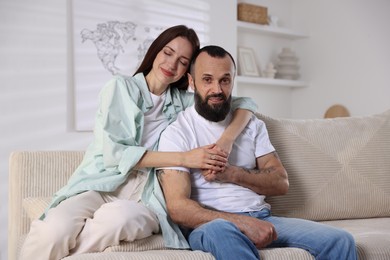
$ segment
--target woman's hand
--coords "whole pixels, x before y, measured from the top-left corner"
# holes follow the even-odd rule
[[[227,162],[228,154],[217,147],[215,143],[197,148],[191,150],[183,153],[183,166],[191,168],[199,168],[205,170],[209,170],[217,172],[223,170]]]
[[[217,145],[216,145],[212,148],[215,150],[224,153],[226,156],[226,161],[223,167],[221,167],[218,169],[213,169],[215,168],[209,169],[202,169],[202,174],[206,181],[216,181],[217,179],[217,175],[222,173],[225,171],[228,164],[228,155],[229,155],[226,151],[222,149]],[[226,142],[225,144],[227,144]]]
[[[228,134],[225,131],[220,138],[217,141],[213,149],[217,150],[226,154],[226,158],[227,160],[232,148],[234,142],[234,139],[230,138]],[[218,180],[217,179],[217,174],[223,172],[225,169],[226,163],[223,168],[218,169],[212,168],[214,169],[204,168],[202,170],[202,174],[206,181],[210,181],[209,182]]]
[[[215,171],[206,170],[202,171],[202,174],[205,180],[210,182],[215,181],[217,181],[223,183],[232,183],[235,178],[234,174],[240,170],[240,168],[239,167],[233,166],[226,163],[226,164],[223,170],[215,172]]]

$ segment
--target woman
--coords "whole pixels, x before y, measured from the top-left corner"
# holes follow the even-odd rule
[[[212,171],[220,171],[225,165],[233,142],[248,121],[252,113],[241,109],[236,112],[235,118],[216,145],[212,144],[183,153],[166,153],[154,151],[161,131],[176,118],[177,114],[193,103],[193,95],[185,90],[188,84],[187,75],[192,57],[199,48],[199,41],[195,32],[182,24],[165,30],[152,44],[138,70],[132,77],[117,76],[107,83],[100,94],[100,104],[96,117],[94,132],[94,140],[87,150],[83,160],[70,179],[67,185],[56,193],[49,208],[41,218],[31,223],[31,228],[21,252],[21,259],[59,259],[69,255],[90,252],[99,252],[112,245],[118,245],[120,241],[131,241],[147,237],[160,231],[159,221],[167,246],[178,246],[172,231],[176,228],[169,223],[165,215],[159,213],[157,217],[155,212],[164,212],[164,201],[162,193],[153,173],[153,167],[174,166],[194,167]],[[256,106],[248,99],[236,99],[232,105],[251,109]]]

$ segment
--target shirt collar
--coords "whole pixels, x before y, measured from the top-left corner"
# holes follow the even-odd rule
[[[140,73],[139,73],[134,76],[134,80],[136,81],[136,85],[137,85],[140,91],[143,101],[146,110],[150,110],[153,106],[153,102],[151,98],[147,83],[145,77],[142,72]]]

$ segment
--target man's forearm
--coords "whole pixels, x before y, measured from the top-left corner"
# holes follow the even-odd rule
[[[178,224],[185,227],[192,228],[196,228],[203,224],[204,224],[216,219],[224,219],[233,223],[241,230],[245,230],[244,224],[242,220],[240,215],[232,213],[218,211],[210,209],[203,207],[195,201],[191,199],[187,199],[177,204],[175,208],[168,207],[168,212],[173,221]]]
[[[288,180],[285,176],[284,168],[276,167],[268,167],[270,168],[254,169],[250,169],[238,168],[237,173],[235,173],[232,183],[248,188],[259,194],[269,196],[283,195],[287,192],[288,188]]]
[[[269,163],[264,164],[260,168],[252,169],[247,169],[234,166],[227,166],[225,172],[216,175],[216,180],[231,183],[248,188],[259,194],[268,196],[273,195],[282,195],[286,193],[289,185],[288,180],[287,173],[282,165],[279,161],[277,154],[274,152],[266,156],[270,157],[274,157],[274,160],[269,160]]]
[[[158,170],[157,173],[160,183],[163,189],[169,215],[174,222],[185,227],[194,228],[218,218],[221,218],[232,221],[233,223],[237,222],[237,216],[234,214],[216,211],[204,207],[200,204],[190,198],[191,188],[191,184],[189,176],[189,173],[175,170]]]
[[[255,244],[258,249],[266,246],[276,238],[276,233],[272,224],[249,216],[238,214],[222,212],[206,208],[194,200],[190,199],[191,189],[191,183],[189,173],[175,170],[159,170],[157,174],[164,192],[168,211],[171,219],[176,223],[182,226],[190,228],[197,228],[203,224],[208,223],[216,219],[223,219],[232,223]]]
[[[178,213],[181,218],[177,219],[172,219],[179,225],[190,228],[197,228],[203,224],[208,223],[216,219],[223,219],[232,223],[245,235],[254,243],[257,248],[264,248],[277,238],[277,234],[273,225],[269,222],[263,221],[256,218],[244,215],[217,211],[204,208],[194,201],[188,199],[187,207],[181,207]],[[170,211],[170,215],[172,218],[172,214]]]
[[[245,169],[241,168],[241,173],[239,173],[236,179],[236,184],[242,186],[246,187],[254,191],[259,194],[264,195],[270,196],[283,195],[287,192],[288,185],[288,181],[285,177],[284,170],[283,168],[275,167],[268,167],[270,168],[254,169]]]

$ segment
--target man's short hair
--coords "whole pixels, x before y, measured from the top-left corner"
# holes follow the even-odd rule
[[[194,75],[194,66],[198,57],[202,52],[206,52],[208,55],[212,57],[223,58],[227,56],[229,56],[233,63],[235,71],[236,69],[236,64],[231,54],[223,48],[219,46],[213,45],[207,45],[198,50],[194,56],[194,57],[191,63],[191,70],[190,68],[191,75],[195,76]]]

